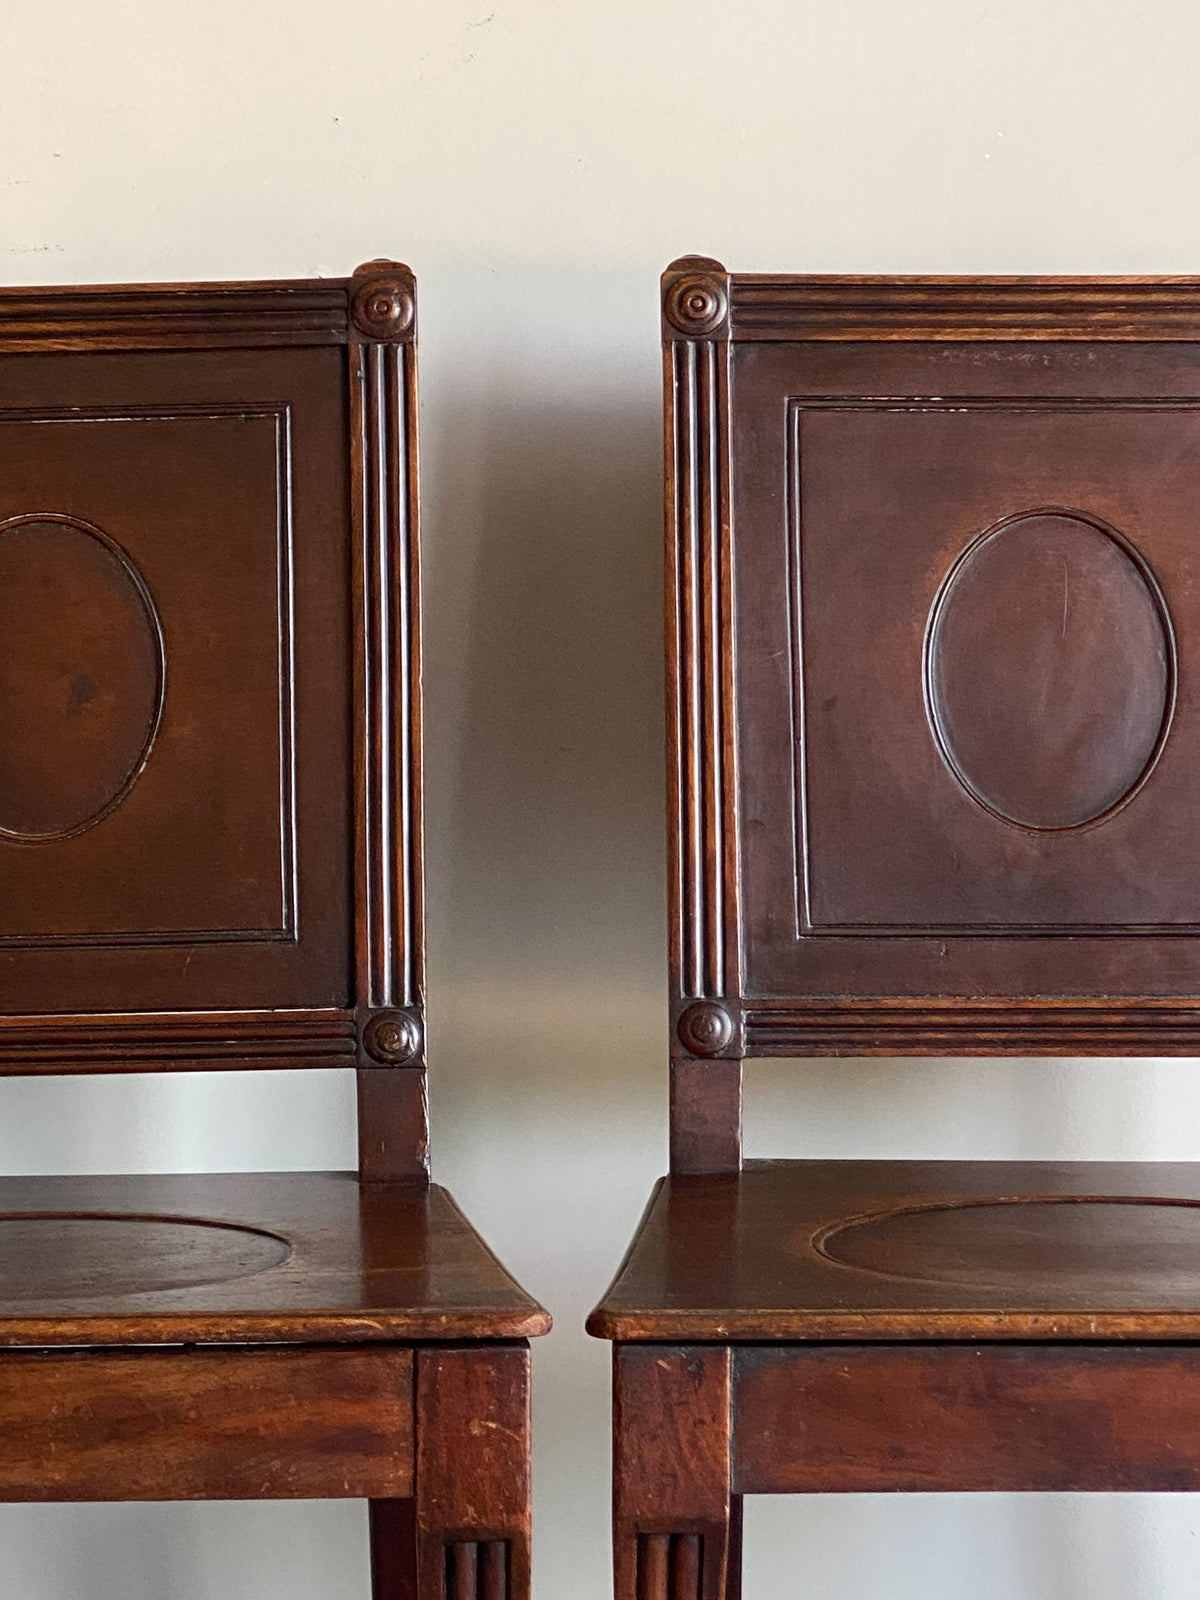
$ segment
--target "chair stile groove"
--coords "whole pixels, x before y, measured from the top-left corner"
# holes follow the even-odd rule
[[[351,396],[353,425],[361,440],[361,628],[363,829],[359,845],[361,888],[358,958],[358,1002],[370,1009],[420,1008],[423,995],[423,943],[420,790],[421,763],[419,689],[420,605],[416,470],[415,355],[412,345],[357,345]]]
[[[671,953],[679,1004],[701,999],[724,1000],[738,991],[737,894],[735,840],[737,804],[731,731],[732,680],[724,647],[732,625],[728,493],[728,347],[720,342],[675,340],[666,347],[669,426],[677,462],[676,485],[668,487],[668,626],[676,657],[669,700],[671,740],[669,775],[679,814],[679,841],[673,858],[672,902],[678,909]]]
[[[729,494],[729,346],[720,326],[725,290],[709,284],[711,263],[685,257],[664,275],[664,372],[666,447],[674,468],[667,478],[668,791],[673,828],[670,852],[670,964],[672,991],[672,1170],[727,1170],[740,1160],[740,936],[738,894],[736,754],[733,735],[732,558]],[[690,293],[695,294],[705,337],[689,339]]]
[[[421,797],[419,490],[417,467],[416,349],[409,320],[404,342],[367,340],[351,347],[352,458],[357,478],[355,532],[360,547],[355,579],[358,691],[356,766],[362,799],[356,810],[356,989],[363,1045],[358,1087],[360,1168],[369,1181],[420,1177],[428,1171],[428,1130],[424,1032],[423,841]],[[406,295],[415,308],[411,279],[394,283],[383,277],[381,292]],[[364,287],[352,291],[352,305],[362,304]]]
[[[446,1545],[446,1600],[507,1600],[508,1541],[490,1540],[486,1541],[459,1541]]]

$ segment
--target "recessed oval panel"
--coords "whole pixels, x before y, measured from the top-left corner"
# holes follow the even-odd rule
[[[1098,519],[1058,509],[1034,511],[1005,519],[973,540],[946,576],[931,612],[925,643],[925,691],[929,720],[944,761],[969,795],[989,812],[1012,825],[1035,831],[1066,831],[1099,821],[1127,802],[1147,778],[1166,738],[1174,702],[1175,666],[1171,623],[1151,570],[1127,539]]]
[[[127,554],[101,530],[72,517],[44,514],[0,522],[0,835],[31,842],[58,839],[85,830],[110,813],[127,794],[149,756],[161,713],[165,670],[160,624],[147,586]]]
[[[815,1240],[817,1250],[832,1262],[892,1278],[1051,1300],[1068,1285],[1072,1294],[1127,1295],[1134,1284],[1142,1298],[1161,1295],[1166,1302],[1176,1301],[1182,1291],[1200,1295],[1200,1205],[1117,1195],[1106,1197],[1052,1196],[985,1199],[908,1208],[860,1218],[831,1228]]]
[[[0,1293],[7,1302],[75,1302],[199,1287],[233,1280],[279,1266],[292,1255],[288,1240],[258,1228],[189,1218],[66,1212],[13,1214],[0,1217]]]

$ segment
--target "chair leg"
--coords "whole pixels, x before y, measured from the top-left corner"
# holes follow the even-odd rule
[[[373,1500],[368,1503],[372,1586],[372,1600],[417,1600],[416,1571],[416,1507],[413,1499]]]
[[[414,1504],[415,1587],[376,1591],[373,1600],[530,1600],[530,1490],[529,1349],[522,1344],[422,1347],[416,1352],[416,1492]]]
[[[742,1600],[743,1501],[742,1495],[732,1495],[730,1505],[729,1533],[726,1584],[724,1600]]]
[[[730,1492],[730,1351],[718,1346],[617,1345],[614,1350],[614,1563],[616,1600],[736,1600],[740,1592],[740,1502]]]

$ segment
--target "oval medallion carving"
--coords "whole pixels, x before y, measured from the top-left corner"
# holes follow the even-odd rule
[[[1130,800],[1148,777],[1166,740],[1175,699],[1175,650],[1170,618],[1154,575],[1135,547],[1115,529],[1085,513],[1054,508],[1024,512],[995,523],[968,546],[944,579],[931,611],[925,637],[925,697],[930,724],[944,762],[971,798],[994,816],[1016,827],[1038,832],[1064,831],[1099,823]]]
[[[56,514],[36,514],[0,521],[0,835],[30,843],[59,839],[84,831],[104,818],[125,798],[148,759],[161,716],[165,679],[162,630],[150,591],[129,556],[105,532],[79,519]]]

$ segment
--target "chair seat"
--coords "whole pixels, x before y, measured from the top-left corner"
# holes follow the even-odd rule
[[[0,1178],[0,1345],[317,1342],[521,1338],[547,1331],[550,1317],[507,1275],[443,1188],[404,1183],[361,1186],[354,1173],[265,1173],[247,1174]]]
[[[1200,1164],[855,1161],[756,1161],[739,1173],[662,1179],[612,1288],[589,1320],[589,1332],[613,1340],[746,1341],[958,1339],[1192,1339],[1200,1337]]]

